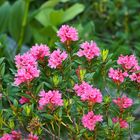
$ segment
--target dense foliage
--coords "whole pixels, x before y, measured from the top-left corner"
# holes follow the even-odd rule
[[[107,139],[113,140],[128,139],[137,139],[137,134],[140,134],[139,103],[140,105],[140,68],[139,64],[140,56],[140,45],[139,41],[140,33],[138,29],[140,25],[139,12],[140,6],[138,0],[133,1],[119,0],[65,0],[51,0],[47,1],[43,0],[38,1],[34,0],[2,0],[0,3],[0,78],[0,136],[2,140],[11,139],[19,140],[24,138],[33,140],[42,139],[87,139],[87,140],[94,139],[100,140]],[[68,24],[73,26],[65,25],[61,26],[63,24]]]

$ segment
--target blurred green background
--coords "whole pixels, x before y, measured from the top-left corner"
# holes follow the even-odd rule
[[[56,33],[59,27],[63,24],[68,24],[73,26],[78,29],[81,41],[90,40],[95,40],[100,48],[104,48],[109,49],[110,52],[114,54],[114,58],[121,54],[128,54],[135,53],[139,58],[140,50],[140,29],[139,31],[140,23],[140,4],[139,0],[76,0],[16,0],[0,0],[0,56],[7,56],[7,50],[8,50],[14,54],[15,51],[20,52],[21,47],[23,51],[27,48],[21,46],[25,45],[29,47],[36,43],[47,43],[50,47],[54,47],[54,42],[57,41],[56,37]]]

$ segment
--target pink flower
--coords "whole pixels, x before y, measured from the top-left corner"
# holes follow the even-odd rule
[[[117,104],[120,109],[125,109],[131,107],[133,104],[133,100],[132,99],[125,96],[122,96],[122,98],[118,97],[118,98],[113,100],[114,103]]]
[[[112,119],[113,123],[115,123],[119,122],[121,128],[128,128],[129,126],[127,122],[125,122],[127,121],[122,119],[122,118],[114,118]]]
[[[28,139],[26,140],[38,140],[39,139],[37,135],[33,135],[33,133],[31,133],[28,135]]]
[[[0,138],[0,140],[12,140],[12,138],[10,134],[4,134],[3,137]]]
[[[86,42],[88,41],[85,42],[79,46],[82,48],[78,51],[77,55],[80,57],[84,56],[89,60],[90,60],[100,55],[100,50],[95,42],[91,41],[92,42]]]
[[[130,81],[136,81],[134,82],[140,83],[140,72],[138,73],[133,73],[128,77],[132,80]]]
[[[22,96],[19,101],[21,105],[22,104],[29,103],[30,101],[31,100],[27,98],[23,96]]]
[[[116,70],[112,68],[110,68],[109,71],[109,78],[111,78],[115,83],[119,83],[119,84],[123,82],[124,80],[124,78],[128,76],[127,72],[122,72],[122,70],[118,69]]]
[[[102,117],[104,116],[100,115],[95,115],[92,110],[91,112],[87,112],[89,113],[85,115],[82,117],[82,123],[84,126],[84,127],[89,129],[90,131],[94,130],[95,127],[97,122],[102,122],[103,121]]]
[[[44,44],[38,45],[37,44],[31,48],[30,51],[31,55],[37,60],[43,59],[45,56],[49,56],[50,53],[49,48],[47,45],[42,45]]]
[[[11,134],[13,140],[21,140],[22,136],[21,137],[21,132],[20,131],[16,132],[18,131],[12,131]]]
[[[31,81],[35,78],[39,77],[39,75],[40,71],[36,68],[38,67],[34,67],[30,65],[29,65],[24,68],[18,69],[17,74],[15,76],[15,80],[14,84],[18,86],[19,85],[25,82],[27,82]]]
[[[83,81],[81,85],[75,84],[74,89],[77,94],[77,95],[81,97],[81,100],[85,101],[89,101],[95,103],[101,103],[102,101],[102,95],[99,89],[94,88],[90,85],[87,83]]]
[[[58,49],[54,51],[50,54],[48,62],[49,64],[48,65],[52,68],[56,68],[60,66],[61,66],[62,62],[66,59],[68,55],[67,54],[65,51],[61,52],[60,49]]]
[[[125,70],[136,69],[134,68],[138,66],[138,61],[134,55],[129,55],[131,56],[126,55],[126,56],[121,55],[118,59],[117,62],[118,64],[122,65],[122,66]]]
[[[45,92],[44,90],[40,92],[39,97],[40,95],[39,106],[40,106],[39,109],[41,106],[41,109],[45,106],[49,104],[53,105],[54,106],[62,106],[63,104],[63,100],[61,98],[61,93],[57,90],[55,90],[51,91],[51,90],[47,92]]]
[[[33,67],[36,67],[37,63],[35,58],[28,52],[22,55],[19,54],[15,56],[15,60],[16,66],[18,69],[21,68],[26,68],[26,66],[30,66],[29,65]]]
[[[68,25],[62,25],[62,26],[57,33],[57,36],[60,37],[61,42],[63,42],[63,43],[67,41],[77,41],[78,39],[78,33],[76,29],[72,27],[71,27]]]

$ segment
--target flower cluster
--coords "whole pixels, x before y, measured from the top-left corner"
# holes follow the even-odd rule
[[[104,117],[101,115],[95,115],[93,112],[93,111],[89,112],[87,113],[89,114],[85,114],[82,118],[82,123],[84,126],[85,127],[89,129],[90,131],[94,130],[95,127],[97,122],[101,122],[104,120],[102,118]]]
[[[53,106],[62,106],[63,104],[63,100],[61,98],[61,93],[57,90],[50,91],[46,92],[44,90],[40,92],[39,96],[40,96],[39,102],[39,106],[42,110],[43,108],[43,107],[49,104]]]
[[[56,68],[60,66],[61,66],[62,62],[66,59],[68,55],[67,54],[65,51],[61,52],[60,49],[58,49],[54,51],[50,54],[48,62],[48,66],[50,66],[52,68]]]
[[[126,120],[124,120],[121,118],[117,118],[119,117],[115,118],[112,119],[113,123],[119,123],[120,124],[120,128],[128,128],[129,126]]]
[[[63,43],[67,41],[77,41],[78,39],[78,33],[76,29],[72,27],[71,27],[68,25],[62,25],[62,26],[57,33],[57,36],[60,37],[61,42],[63,42]]]
[[[120,98],[119,96],[118,98],[113,100],[114,103],[117,104],[120,109],[125,109],[131,107],[133,104],[133,100],[132,99],[127,97],[125,95]]]
[[[45,56],[49,56],[50,55],[50,51],[48,46],[46,45],[42,45],[44,44],[39,45],[35,44],[37,45],[33,46],[32,47],[30,50],[31,55],[37,60],[41,60],[44,59]]]
[[[25,82],[28,82],[33,80],[34,78],[39,77],[39,75],[40,71],[37,68],[37,63],[35,58],[28,52],[22,55],[19,55],[15,56],[15,60],[16,66],[18,70],[17,69],[17,74],[15,74],[15,82],[14,82],[17,86]]]
[[[133,55],[127,56],[129,55],[124,56],[122,55],[118,58],[117,63],[122,66],[123,70],[119,69],[119,68],[116,70],[115,70],[112,68],[110,68],[109,73],[109,78],[113,79],[114,82],[118,84],[122,83],[123,82],[124,82],[125,77],[129,77],[131,81],[136,81],[134,82],[140,83],[140,74],[139,69],[140,71],[140,66],[139,66],[137,58]]]
[[[22,104],[29,103],[30,101],[30,99],[23,96],[22,96],[19,101],[21,105]]]
[[[130,55],[130,56],[127,55],[125,56],[122,55],[118,58],[117,63],[121,65],[124,70],[130,70],[134,69],[135,70],[136,69],[138,65],[138,61],[134,55]]]
[[[117,70],[116,70],[112,68],[110,68],[109,71],[109,78],[111,78],[115,83],[119,84],[123,82],[124,82],[125,77],[129,76],[128,75],[127,72],[121,72],[123,71],[118,68]]]
[[[36,68],[38,67],[34,67],[30,65],[29,65],[25,68],[18,69],[16,76],[15,74],[16,79],[15,77],[15,83],[14,81],[15,85],[20,85],[21,83],[28,82],[32,81],[34,78],[39,77],[39,75],[40,71]]]
[[[85,101],[89,101],[95,103],[101,103],[102,101],[102,95],[99,89],[94,88],[90,85],[87,83],[83,81],[81,85],[76,84],[74,87],[74,89],[77,94],[77,95],[81,97],[81,100]]]
[[[22,55],[19,54],[15,56],[15,62],[16,66],[18,69],[22,68],[26,68],[28,66],[36,67],[37,63],[35,58],[28,52]]]
[[[130,81],[136,81],[134,82],[140,83],[140,72],[136,73],[135,72],[133,73],[128,77],[132,80]]]
[[[0,139],[1,140],[21,140],[22,138],[21,132],[19,131],[14,131],[16,130],[13,131],[9,134],[4,134]],[[23,140],[38,140],[38,136],[33,134],[34,133],[30,133],[27,137],[27,138]]]
[[[97,45],[96,42],[90,41],[92,42],[87,42],[87,41],[83,43],[80,45],[80,49],[81,48],[78,52],[77,55],[80,57],[84,56],[89,60],[90,60],[100,55],[100,50]]]
[[[39,139],[38,136],[32,133],[31,132],[28,136],[27,140],[38,140]]]

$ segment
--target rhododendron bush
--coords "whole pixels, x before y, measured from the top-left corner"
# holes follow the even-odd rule
[[[139,103],[138,97],[140,88],[140,68],[138,60],[134,54],[125,55],[121,54],[117,60],[112,60],[112,54],[109,54],[109,51],[100,48],[95,40],[87,41],[78,37],[78,32],[75,28],[68,25],[62,25],[56,34],[59,41],[54,44],[54,49],[46,44],[37,44],[31,47],[29,51],[22,54],[16,55],[14,60],[15,66],[5,70],[6,67],[4,58],[0,58],[0,94],[0,140],[19,140],[23,139],[28,140],[46,140],[56,139],[61,140],[65,139],[78,140],[78,139],[85,140],[101,140],[106,139],[110,140],[131,139],[133,136],[133,130],[135,127],[135,123],[134,110],[138,107]],[[8,80],[7,75],[11,75]]]

